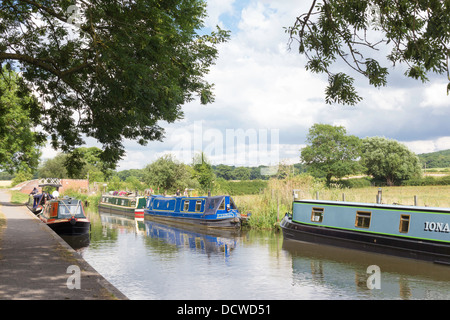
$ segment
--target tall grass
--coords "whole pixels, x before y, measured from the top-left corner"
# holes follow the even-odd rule
[[[314,178],[305,175],[295,176],[295,177],[282,180],[273,179],[268,181],[267,187],[259,194],[255,195],[238,195],[233,197],[241,213],[246,214],[251,213],[251,217],[249,220],[249,227],[257,229],[272,229],[278,227],[278,222],[282,219],[286,212],[291,211],[293,197],[292,192],[293,189],[309,190],[310,188],[316,184]]]

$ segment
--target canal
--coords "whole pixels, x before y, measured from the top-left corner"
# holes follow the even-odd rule
[[[284,240],[281,232],[247,231],[234,232],[228,231],[209,231],[194,229],[183,229],[176,225],[168,225],[152,221],[136,222],[133,218],[96,212],[89,212],[91,223],[90,239],[84,239],[84,244],[72,244],[87,262],[130,299],[175,300],[275,300],[310,299],[450,299],[450,267],[418,261],[331,247]]]

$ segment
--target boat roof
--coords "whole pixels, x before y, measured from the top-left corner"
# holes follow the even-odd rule
[[[371,203],[353,202],[341,201],[323,200],[304,199],[300,200],[296,200],[293,202],[316,204],[332,205],[341,206],[367,207],[383,209],[401,210],[416,211],[433,211],[450,213],[450,208],[431,207],[423,206],[404,205],[398,204],[381,204]]]
[[[76,205],[80,203],[82,201],[74,198],[67,198],[63,197],[65,198],[59,198],[51,200],[52,201],[66,204],[67,205]]]
[[[174,199],[217,199],[227,197],[232,197],[227,195],[209,196],[170,196],[156,195],[152,195],[150,196],[156,198],[161,199],[165,199],[169,200]]]

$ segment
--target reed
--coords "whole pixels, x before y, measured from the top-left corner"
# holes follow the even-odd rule
[[[233,197],[241,213],[246,214],[251,213],[251,217],[249,220],[249,227],[255,229],[273,229],[278,227],[278,223],[282,219],[286,212],[291,211],[293,197],[292,192],[293,189],[299,189],[306,190],[314,186],[315,181],[312,177],[305,175],[295,176],[295,177],[282,180],[275,179],[269,180],[267,186],[260,194],[254,195],[237,195]]]

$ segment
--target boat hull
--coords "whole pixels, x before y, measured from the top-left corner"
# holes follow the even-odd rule
[[[90,229],[90,222],[88,221],[75,221],[65,220],[63,221],[47,222],[47,225],[55,232],[60,235],[84,235],[89,233]]]
[[[100,212],[101,211],[107,213],[125,215],[130,217],[134,217],[135,213],[135,208],[131,207],[123,207],[100,203],[98,207]]]
[[[324,227],[296,222],[286,215],[280,223],[285,239],[286,239],[330,245],[372,252],[428,261],[443,264],[450,265],[450,248],[448,244],[443,243],[436,241],[419,240],[405,237],[398,237],[366,232],[361,232]]]
[[[172,215],[170,216],[157,214],[146,211],[144,215],[144,219],[147,219],[164,222],[173,222],[185,225],[203,226],[209,228],[240,228],[241,224],[240,219],[236,217],[220,219],[210,219],[196,218],[180,217]]]

